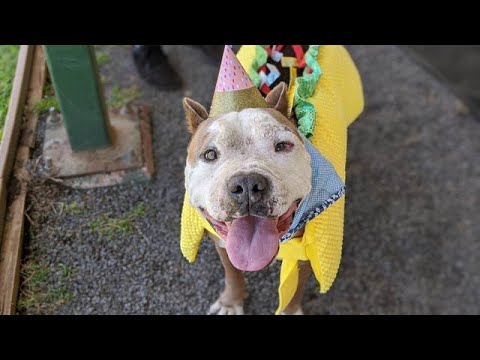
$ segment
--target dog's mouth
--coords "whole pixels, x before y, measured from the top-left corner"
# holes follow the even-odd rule
[[[230,260],[237,269],[244,271],[257,271],[262,269],[269,265],[278,253],[279,245],[279,240],[288,230],[292,223],[294,215],[300,201],[296,200],[284,214],[279,217],[273,218],[261,217],[250,215],[238,218],[228,222],[224,222],[216,220],[204,209],[203,214],[215,229],[222,239],[226,240],[226,250]]]

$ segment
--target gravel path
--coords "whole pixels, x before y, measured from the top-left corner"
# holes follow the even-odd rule
[[[305,311],[309,314],[449,314],[480,312],[480,241],[480,181],[479,153],[480,124],[445,86],[426,73],[397,46],[352,46],[350,49],[364,80],[367,107],[362,117],[350,128],[347,180],[348,189],[343,260],[336,283],[327,295],[318,295],[315,281],[310,281],[305,299]],[[180,92],[159,92],[140,81],[136,76],[128,46],[107,47],[113,61],[103,66],[102,73],[124,87],[137,83],[140,87],[142,100],[154,105],[153,132],[157,176],[152,183],[76,192],[51,183],[38,186],[30,197],[29,216],[38,222],[27,231],[27,253],[46,264],[50,272],[48,283],[53,287],[62,286],[74,295],[67,303],[41,312],[64,314],[204,314],[222,288],[223,274],[212,244],[206,241],[202,244],[197,262],[191,266],[182,258],[179,248],[179,217],[183,195],[183,169],[188,139],[184,124]],[[218,70],[199,50],[186,46],[169,46],[167,50],[186,83],[190,96],[208,106]],[[250,314],[273,314],[277,304],[278,265],[259,273],[247,275],[250,292],[245,311]],[[90,225],[105,214],[113,218],[123,217],[141,203],[145,204],[147,215],[136,217],[131,234],[116,233],[111,239],[99,236]],[[74,202],[81,205],[74,211],[51,211]],[[71,269],[69,276],[64,275],[64,268]],[[40,311],[31,308],[23,311],[34,313]]]

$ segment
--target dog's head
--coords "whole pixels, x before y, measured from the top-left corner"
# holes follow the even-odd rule
[[[188,154],[185,172],[185,185],[192,205],[199,210],[226,242],[226,250],[233,265],[240,270],[253,271],[262,269],[270,263],[278,252],[280,238],[289,229],[295,212],[299,203],[311,190],[311,172],[310,157],[293,121],[286,117],[288,105],[285,83],[281,83],[267,95],[266,101],[270,108],[253,108],[209,118],[208,114],[204,107],[193,100],[185,99],[183,104],[192,138],[188,148]]]

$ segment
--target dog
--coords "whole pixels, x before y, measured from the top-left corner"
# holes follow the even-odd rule
[[[214,111],[215,97],[210,113],[199,103],[187,97],[183,101],[188,129],[191,135],[185,169],[186,207],[193,208],[201,220],[212,227],[204,226],[214,243],[225,271],[225,289],[209,309],[209,314],[230,315],[244,315],[243,305],[247,293],[242,271],[259,271],[270,265],[279,254],[281,240],[290,232],[289,239],[302,239],[307,225],[291,229],[297,212],[314,190],[312,186],[312,178],[318,178],[318,169],[313,167],[312,145],[300,131],[296,119],[290,112],[288,85],[280,81],[264,99],[265,105],[242,108],[221,113]],[[296,287],[280,310],[282,314],[293,315],[303,314],[301,303],[305,284],[312,272],[312,260],[300,258],[293,271],[298,271]],[[332,165],[327,160],[323,168],[332,173],[329,178],[336,184],[342,182]],[[360,100],[353,118],[357,117],[363,107],[363,97],[360,90]],[[335,201],[343,195],[344,187],[340,187]],[[324,210],[334,201],[330,200]],[[219,77],[219,84],[222,79],[222,72]]]

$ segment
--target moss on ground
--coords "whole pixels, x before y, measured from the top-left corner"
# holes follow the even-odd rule
[[[110,107],[114,109],[118,109],[127,104],[133,101],[138,99],[140,97],[140,93],[139,89],[137,85],[133,85],[129,87],[122,88],[116,85],[111,88],[111,92],[109,97],[107,103]]]
[[[146,216],[146,210],[144,202],[140,202],[122,218],[113,218],[106,215],[105,214],[100,217],[92,222],[91,225],[92,230],[97,233],[102,237],[106,238],[110,240],[118,233],[125,235],[130,234],[136,226],[135,225],[135,221],[139,218]]]

